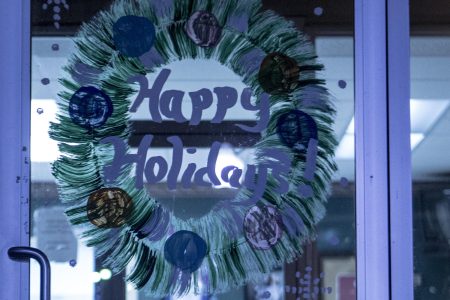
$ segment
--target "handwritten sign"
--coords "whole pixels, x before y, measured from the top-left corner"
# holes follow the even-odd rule
[[[270,173],[277,182],[276,192],[282,194],[289,191],[289,183],[286,178],[290,170],[290,158],[288,154],[278,148],[263,149],[259,155],[264,159],[257,165],[248,164],[245,173],[243,169],[233,165],[226,166],[216,174],[216,167],[222,143],[214,142],[211,146],[207,159],[207,167],[197,168],[195,163],[189,164],[186,169],[182,170],[182,161],[197,152],[195,148],[184,149],[183,142],[179,136],[174,135],[167,138],[167,142],[172,145],[172,163],[170,167],[167,161],[161,156],[148,157],[148,151],[151,147],[154,136],[150,134],[143,136],[136,154],[128,153],[126,141],[119,137],[107,137],[102,140],[101,144],[110,144],[114,146],[115,155],[112,163],[104,168],[105,179],[107,183],[112,183],[119,177],[124,166],[135,164],[136,188],[142,189],[145,181],[150,184],[156,184],[166,178],[168,190],[176,190],[180,183],[183,188],[220,186],[224,182],[235,188],[245,187],[253,192],[253,199],[261,199]],[[150,89],[147,77],[142,75],[131,78],[128,82],[137,82],[140,86],[140,90],[129,111],[135,113],[147,98],[148,100],[148,109],[151,121],[162,123],[163,116],[178,123],[184,123],[195,126],[200,124],[204,110],[209,109],[213,103],[213,97],[217,98],[215,115],[210,122],[214,124],[219,124],[223,122],[228,110],[239,103],[243,109],[258,113],[259,117],[254,128],[237,122],[236,126],[245,131],[254,133],[264,131],[269,123],[270,111],[269,95],[263,93],[256,102],[252,103],[252,92],[251,88],[245,88],[239,97],[237,90],[228,86],[216,87],[212,90],[205,88],[187,93],[180,90],[162,90],[171,73],[170,69],[162,69]],[[191,116],[183,116],[182,107],[183,102],[188,94],[192,106]],[[181,183],[177,182],[181,174]]]

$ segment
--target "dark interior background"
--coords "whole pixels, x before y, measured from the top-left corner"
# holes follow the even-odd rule
[[[327,1],[293,0],[262,0],[265,8],[274,10],[280,14],[296,22],[298,26],[311,36],[320,35],[352,35],[353,31],[354,17],[353,0]],[[53,25],[52,13],[41,9],[42,1],[32,1],[32,9],[33,13],[32,17],[33,35],[37,36],[42,35],[46,36],[53,35],[74,35],[81,23],[81,20],[87,21],[100,10],[106,8],[111,4],[112,0],[99,0],[93,1],[79,0],[71,2],[69,11],[61,11],[64,16],[60,31],[56,30]],[[411,1],[410,5],[411,17],[411,31],[413,35],[450,35],[450,6],[447,0],[434,0],[432,1]],[[321,6],[325,13],[319,18],[312,18],[314,7]]]

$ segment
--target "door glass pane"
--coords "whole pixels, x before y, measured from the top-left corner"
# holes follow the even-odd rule
[[[411,130],[413,175],[414,227],[414,259],[415,299],[423,299],[442,300],[450,298],[450,153],[450,75],[448,71],[450,66],[450,8],[447,1],[435,1],[432,5],[426,5],[421,1],[411,0]]]
[[[322,4],[305,1],[263,1],[261,9],[258,1],[187,1],[141,0],[93,1],[47,0],[32,2],[32,92],[31,181],[32,245],[46,252],[52,264],[52,295],[53,299],[290,299],[356,300],[354,128],[353,23],[353,1]],[[31,299],[38,299],[38,267],[32,263],[31,278]]]

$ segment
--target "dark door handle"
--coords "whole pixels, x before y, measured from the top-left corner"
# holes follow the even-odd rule
[[[50,284],[51,274],[50,263],[47,257],[41,250],[29,247],[13,247],[8,250],[8,254],[11,259],[16,260],[25,260],[34,259],[39,263],[40,267],[40,300],[50,300]]]

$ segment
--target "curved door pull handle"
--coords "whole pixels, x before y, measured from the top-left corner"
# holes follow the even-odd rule
[[[8,250],[8,254],[11,259],[16,260],[24,260],[35,259],[39,263],[40,267],[40,300],[50,300],[50,277],[51,279],[50,263],[47,257],[41,250],[29,247],[13,247]]]

